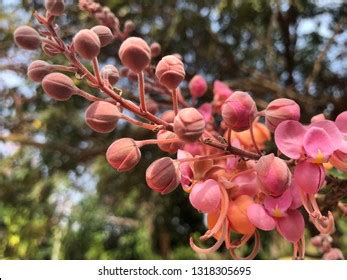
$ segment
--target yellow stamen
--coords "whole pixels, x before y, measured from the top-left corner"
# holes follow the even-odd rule
[[[315,158],[311,161],[314,163],[320,164],[326,162],[325,156],[324,155],[321,151],[319,148]]]
[[[273,211],[273,216],[277,218],[279,218],[283,217],[283,213],[282,212],[278,207],[276,204],[276,207]]]

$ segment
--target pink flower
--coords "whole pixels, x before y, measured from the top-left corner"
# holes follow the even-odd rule
[[[317,193],[324,183],[325,177],[325,170],[322,164],[316,164],[305,161],[304,161],[297,164],[294,171],[294,176],[296,184],[306,193],[309,194],[313,194]]]
[[[341,133],[334,122],[327,120],[315,122],[310,125],[305,127],[297,121],[289,120],[281,123],[275,130],[275,141],[277,146],[281,152],[290,158],[297,159],[308,157],[311,162],[318,163],[326,162],[333,153],[341,147],[342,141],[342,137]]]
[[[220,109],[221,107],[224,103],[227,98],[233,94],[233,91],[224,83],[218,80],[216,80],[213,85],[213,105],[215,109],[216,112],[220,112]]]
[[[206,123],[213,121],[212,110],[212,105],[209,103],[203,103],[198,109],[198,110],[202,115]]]
[[[249,206],[247,210],[247,214],[252,224],[258,228],[263,230],[268,231],[272,230],[276,228],[279,233],[287,240],[293,243],[297,243],[303,235],[304,231],[304,219],[300,211],[291,207],[293,202],[293,197],[292,192],[289,188],[287,191],[283,193],[280,197],[275,198],[270,196],[266,197],[263,204],[253,204]]]
[[[199,97],[203,96],[206,93],[207,89],[207,83],[205,79],[200,75],[195,75],[190,81],[188,86],[191,95],[196,98]]]
[[[189,199],[193,207],[197,209],[198,211],[206,213],[217,211],[221,200],[221,194],[218,182],[212,179],[208,179],[208,180],[195,184],[189,196]]]

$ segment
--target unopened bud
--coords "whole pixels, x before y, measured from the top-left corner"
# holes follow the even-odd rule
[[[159,43],[155,42],[150,45],[151,53],[152,57],[158,57],[160,55],[161,51],[161,47]]]
[[[245,130],[249,129],[252,122],[257,112],[256,104],[249,94],[245,92],[240,91],[236,91],[227,99],[222,107],[222,116],[225,123],[229,128],[239,132]]]
[[[114,37],[111,30],[107,26],[101,25],[97,25],[90,29],[99,37],[101,47],[103,47],[109,45],[114,39]]]
[[[73,44],[76,51],[82,58],[86,59],[91,60],[99,55],[101,45],[100,42],[98,35],[94,32],[90,30],[86,29],[83,29],[76,34],[73,39]]]
[[[177,165],[172,159],[168,157],[164,157],[155,161],[147,168],[146,173],[146,181],[149,187],[153,190],[162,194],[162,195],[167,194],[171,192],[177,188],[179,184],[179,173]]]
[[[124,27],[124,33],[128,34],[134,31],[135,29],[135,23],[131,20],[127,20],[126,22],[125,20]]]
[[[85,113],[85,120],[89,127],[95,131],[102,133],[106,133],[110,132],[116,128],[116,123],[120,116],[120,113],[117,106],[108,102],[104,101],[96,101],[91,104],[87,109]]]
[[[269,103],[265,111],[265,123],[268,128],[273,132],[280,123],[286,120],[294,120],[298,121],[300,118],[300,108],[298,104],[294,101],[289,99],[283,98],[279,98]]]
[[[167,110],[169,111],[165,111],[161,116],[161,119],[169,123],[173,123],[174,122],[175,114],[173,110]]]
[[[169,89],[176,89],[185,77],[185,73],[184,66],[182,61],[176,57],[172,55],[167,55],[169,56],[164,56],[159,62],[156,68],[156,75],[159,80],[160,83],[165,86]]]
[[[289,186],[291,182],[291,174],[289,169],[285,161],[279,158],[274,156],[273,154],[269,154],[260,158],[255,167],[257,174],[258,178],[262,185],[261,186],[263,192],[269,195],[274,196],[280,196]]]
[[[184,144],[183,142],[171,142],[173,143],[168,143],[162,144],[164,143],[158,143],[158,147],[163,151],[170,153],[176,153],[178,150],[183,148]],[[157,139],[160,140],[174,139],[178,136],[174,133],[170,131],[164,130],[160,130],[157,135]]]
[[[106,157],[109,164],[115,169],[120,172],[128,171],[137,165],[141,158],[141,154],[140,150],[133,139],[129,138],[121,138],[121,139],[114,141],[109,147],[106,153]]]
[[[186,108],[179,111],[174,120],[174,131],[178,137],[184,141],[190,142],[194,142],[198,140],[203,133],[205,128],[205,122],[203,117],[199,111],[194,108]]]
[[[116,83],[119,79],[120,77],[118,69],[115,66],[111,65],[105,65],[102,69],[100,73],[102,78],[106,80],[112,85]]]
[[[212,179],[209,179],[205,181],[195,184],[189,196],[190,202],[194,208],[201,212],[205,213],[209,213],[217,211],[220,204],[221,198],[221,192],[219,187],[218,182]]]
[[[34,50],[38,49],[41,43],[40,35],[39,34],[36,30],[31,27],[27,26],[20,26],[15,30],[14,35],[14,40],[16,44],[20,47],[24,49],[30,50]]]
[[[204,95],[206,93],[207,89],[207,83],[205,79],[200,75],[195,75],[190,81],[188,86],[189,88],[190,94],[194,97],[200,97]]]
[[[122,43],[119,49],[119,56],[123,65],[127,67],[135,73],[139,73],[145,69],[150,63],[151,57],[151,52],[149,47],[147,43],[143,39],[136,37],[129,37]]]
[[[51,65],[48,63],[42,60],[34,60],[29,66],[27,70],[27,74],[30,79],[35,82],[41,82],[45,76],[51,73]]]
[[[51,15],[58,16],[62,15],[64,12],[65,7],[64,2],[64,0],[45,0],[45,7],[46,9]]]
[[[69,99],[76,91],[76,88],[72,80],[67,76],[63,74],[59,73],[52,73],[45,76],[42,81],[42,86],[45,93],[54,99],[60,101],[65,101]]]

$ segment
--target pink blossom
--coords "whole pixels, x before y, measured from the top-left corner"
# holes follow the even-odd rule
[[[189,196],[189,199],[193,207],[201,212],[208,213],[213,212],[217,210],[220,203],[221,198],[221,194],[218,182],[212,179],[208,179],[208,180],[195,184]]]

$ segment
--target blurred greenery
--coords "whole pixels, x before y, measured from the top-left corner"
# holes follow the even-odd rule
[[[39,86],[32,84],[25,76],[26,66],[30,61],[40,58],[59,64],[67,64],[61,56],[50,58],[39,52],[24,52],[13,45],[12,36],[14,29],[23,24],[37,25],[31,13],[36,9],[43,13],[42,1],[13,1],[1,0],[0,5],[0,220],[0,258],[7,259],[224,259],[231,258],[223,251],[206,256],[196,254],[188,247],[191,233],[196,239],[204,230],[203,217],[191,207],[184,192],[178,190],[167,196],[156,195],[146,187],[144,176],[146,167],[163,153],[151,148],[143,148],[143,160],[134,170],[126,173],[116,173],[105,161],[105,151],[115,138],[132,135],[137,139],[152,137],[149,133],[121,124],[116,131],[107,135],[94,133],[84,124],[83,114],[88,102],[76,97],[67,102],[56,102],[46,97]],[[250,90],[260,106],[277,97],[292,97],[302,106],[302,119],[307,122],[313,115],[323,112],[332,119],[340,112],[347,109],[347,51],[347,2],[341,1],[288,0],[284,1],[250,0],[179,0],[159,1],[108,0],[99,2],[108,5],[123,23],[130,18],[138,26],[133,34],[141,36],[148,42],[158,41],[161,45],[163,54],[179,53],[183,56],[187,72],[187,81],[196,73],[203,74],[210,83],[209,93],[201,102],[212,100],[212,82],[216,79],[226,81],[235,89]],[[86,13],[80,11],[76,1],[67,1],[66,14],[57,20],[67,41],[80,29],[91,27],[97,23]],[[276,234],[262,233],[262,250],[257,258],[264,259],[289,258],[291,247]],[[347,255],[347,223],[341,212],[336,212],[337,230],[334,236],[335,245]],[[117,49],[119,42],[102,49],[100,61],[118,64]],[[308,246],[309,257],[320,258],[319,253],[312,246]],[[311,228],[307,229],[307,237],[317,233]],[[317,73],[312,75],[314,64],[321,68]],[[76,80],[83,89],[90,90],[87,85]],[[305,87],[305,82],[313,76],[312,82]],[[317,59],[320,54],[324,55],[322,60]],[[182,88],[186,95],[186,83]],[[326,53],[320,53],[327,46]]]

